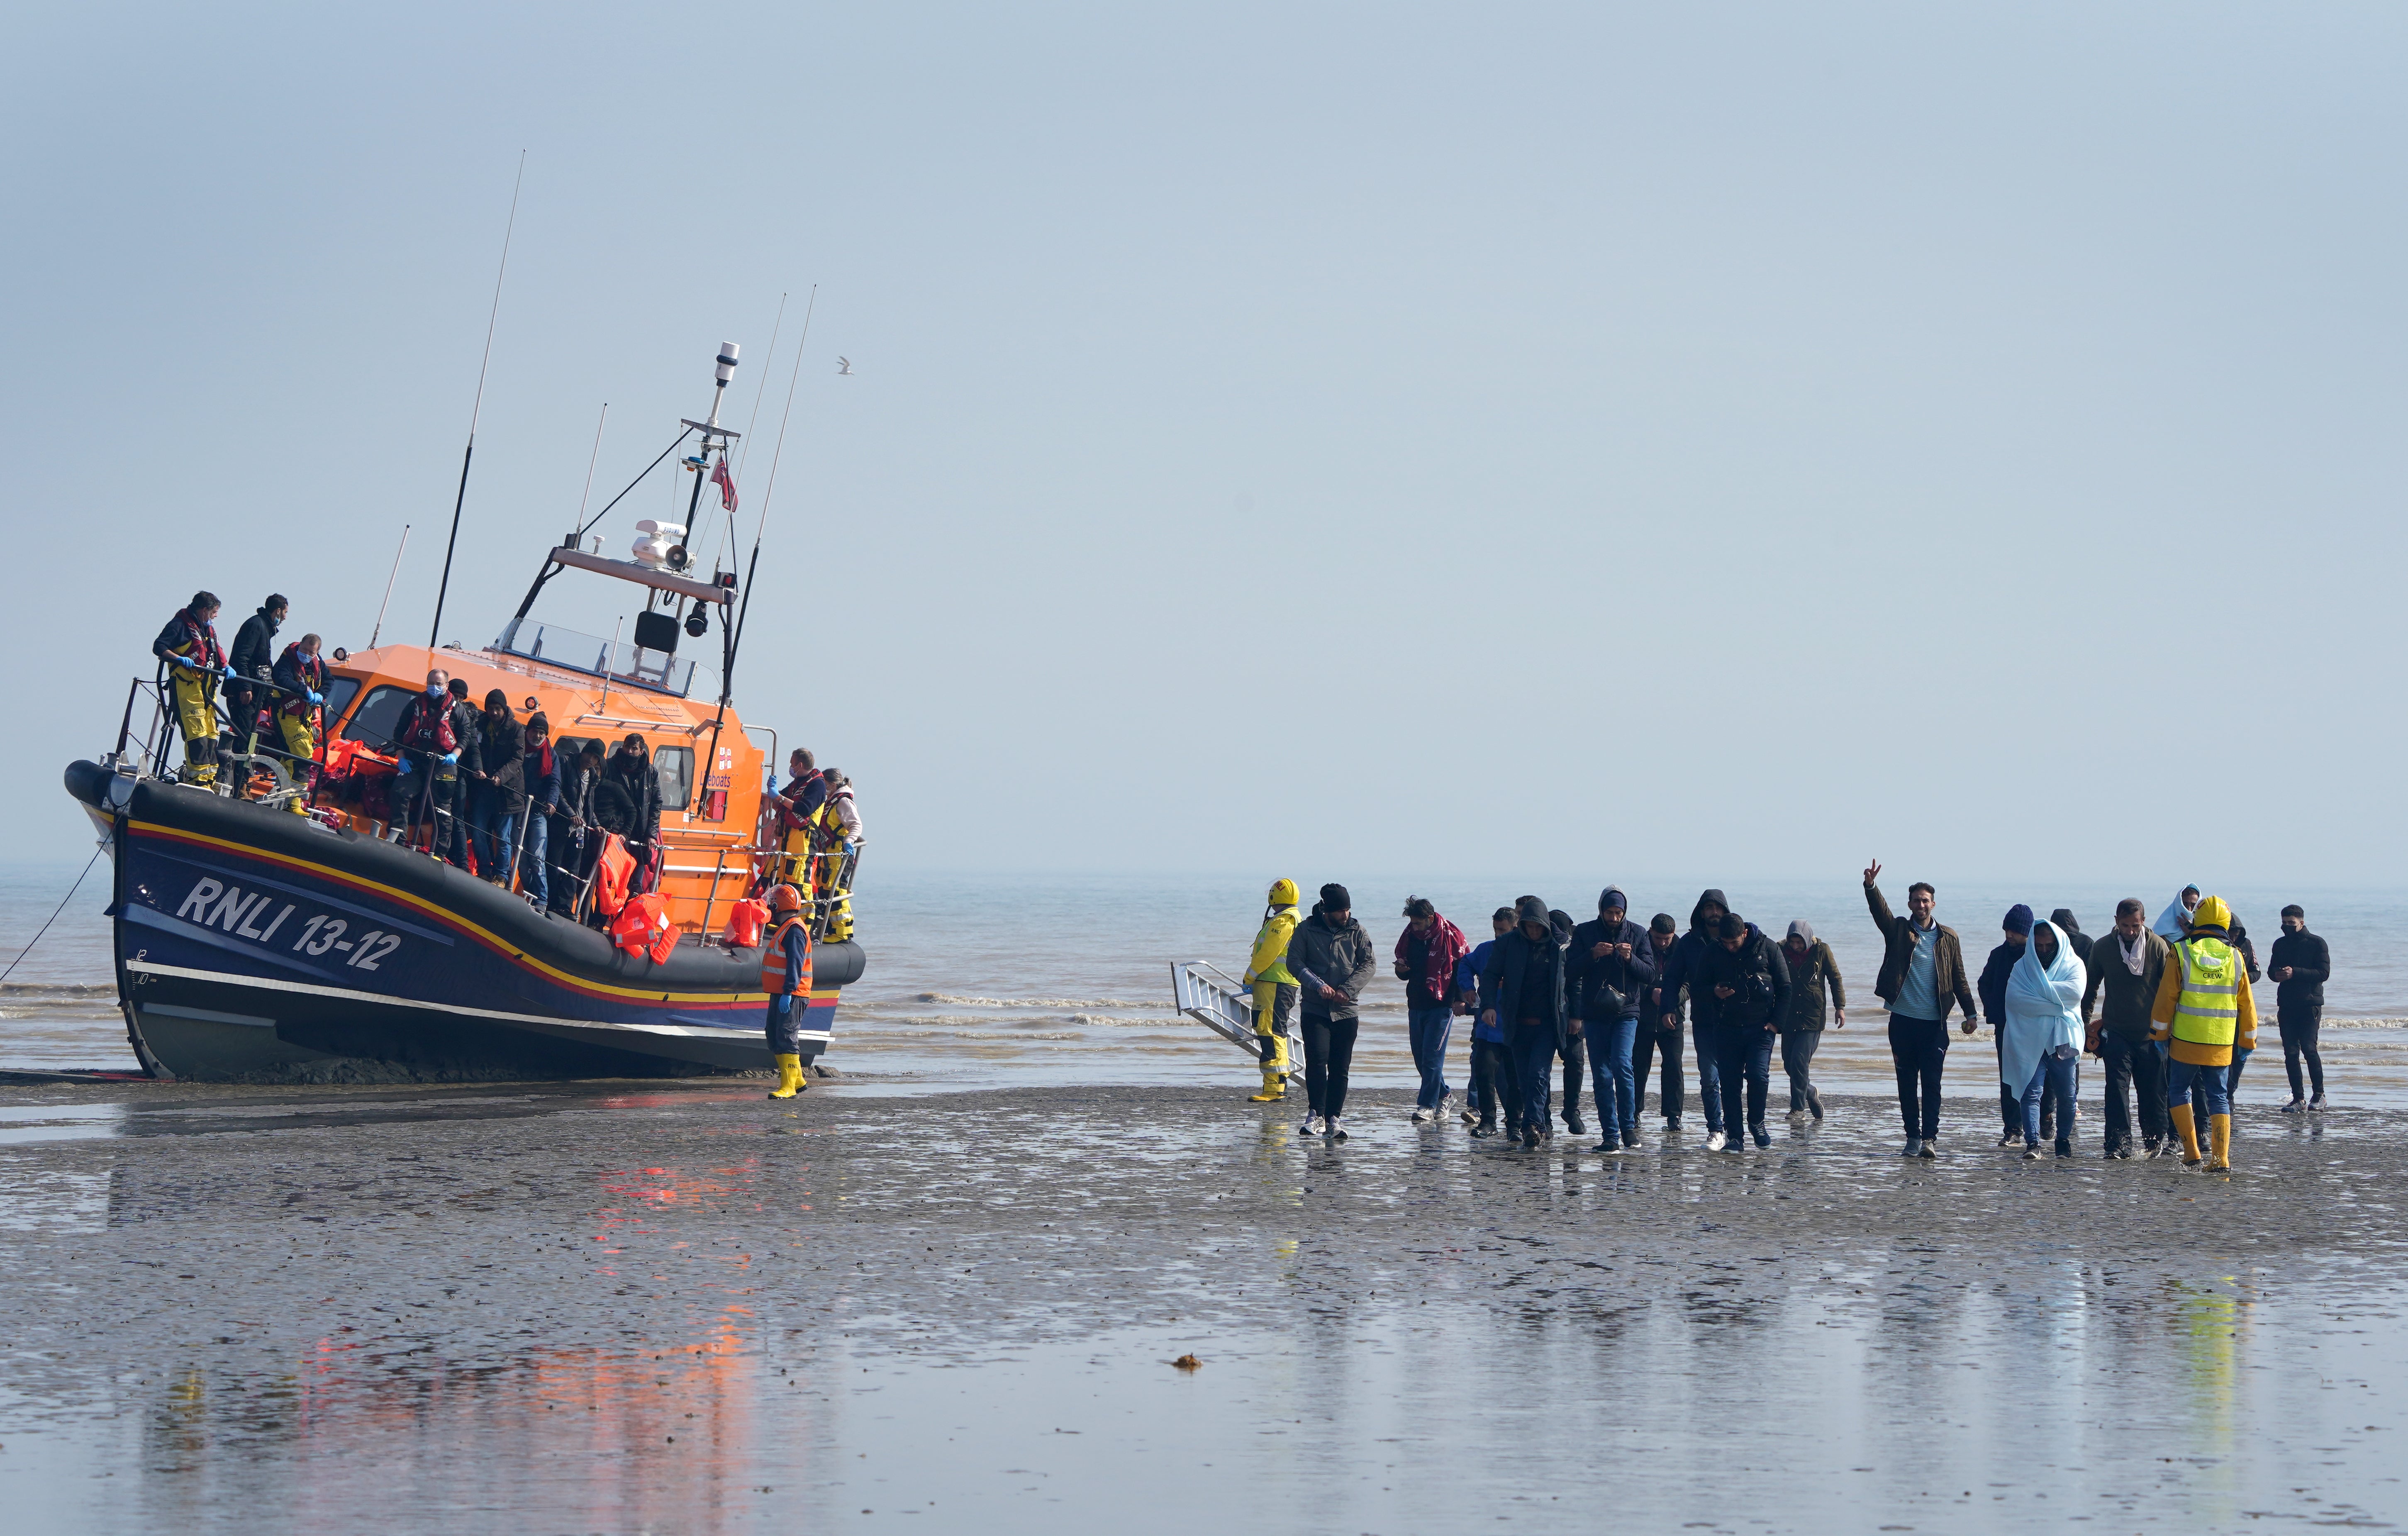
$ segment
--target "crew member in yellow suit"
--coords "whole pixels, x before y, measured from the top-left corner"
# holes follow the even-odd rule
[[[2210,895],[2193,911],[2188,933],[2173,945],[2152,1012],[2153,1040],[2169,1043],[2168,1096],[2172,1122],[2184,1146],[2186,1167],[2197,1169],[2202,1159],[2190,1096],[2194,1080],[2203,1085],[2210,1116],[2210,1171],[2229,1171],[2230,1133],[2229,1069],[2235,1045],[2255,1050],[2257,1023],[2254,999],[2243,955],[2229,939],[2231,917],[2228,904]]]
[[[1260,1046],[1261,1088],[1249,1101],[1270,1102],[1283,1098],[1290,1061],[1287,1050],[1288,1032],[1299,1006],[1300,985],[1283,963],[1297,920],[1298,888],[1292,880],[1282,878],[1269,886],[1267,912],[1254,942],[1243,981],[1252,990],[1254,1027]]]
[[[165,665],[186,756],[179,780],[191,785],[214,786],[218,770],[219,723],[217,710],[217,690],[220,678],[232,676],[211,622],[221,607],[215,596],[204,590],[195,594],[191,603],[172,616],[154,641],[153,653]]]

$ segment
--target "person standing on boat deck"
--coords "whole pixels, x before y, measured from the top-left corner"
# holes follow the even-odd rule
[[[1876,884],[1881,867],[1875,859],[1864,870],[1864,893],[1870,914],[1885,940],[1885,953],[1874,991],[1890,1010],[1888,1034],[1906,1141],[1903,1156],[1936,1158],[1941,1110],[1941,1086],[1948,1043],[1946,1022],[1952,1004],[1964,1012],[1963,1033],[1974,1030],[1976,1006],[1964,968],[1959,939],[1953,929],[1936,924],[1936,888],[1921,881],[1908,887],[1909,916],[1895,916]]]
[[[1791,986],[1780,1025],[1782,1057],[1790,1090],[1790,1119],[1795,1120],[1809,1114],[1817,1122],[1825,1117],[1818,1093],[1811,1082],[1810,1066],[1825,1027],[1825,992],[1829,994],[1832,1027],[1844,1028],[1846,999],[1842,980],[1832,951],[1804,920],[1791,922],[1783,944],[1783,959],[1790,973]]]
[[[625,794],[629,806],[629,829],[624,834],[631,855],[638,861],[640,881],[630,889],[638,892],[653,890],[659,862],[657,841],[662,806],[660,789],[643,736],[630,731],[608,763],[605,774]]]
[[[586,848],[581,858],[582,875],[589,895],[607,837],[615,834],[624,840],[635,822],[636,809],[624,787],[609,771],[598,742],[588,743],[583,758],[593,774]],[[588,923],[595,927],[608,929],[609,916],[589,902]]]
[[[427,673],[424,692],[405,705],[395,722],[392,739],[401,758],[395,820],[406,826],[424,822],[429,827],[428,854],[438,859],[450,858],[458,783],[457,766],[466,743],[457,728],[444,670],[436,668]]]
[[[1536,896],[1524,896],[1514,902],[1515,926],[1498,939],[1490,962],[1494,979],[1484,999],[1483,1022],[1504,1031],[1521,1095],[1521,1141],[1526,1149],[1534,1150],[1554,1136],[1548,1104],[1554,1062],[1559,1055],[1569,1021],[1565,994],[1565,971],[1571,927],[1568,922],[1558,926],[1550,909]]]
[[[1293,881],[1283,876],[1268,886],[1265,913],[1253,944],[1240,983],[1251,990],[1261,1079],[1257,1093],[1249,1098],[1254,1102],[1273,1102],[1283,1098],[1290,1067],[1287,1040],[1298,1003],[1298,984],[1284,962],[1297,919],[1298,888]]]
[[[523,845],[515,855],[523,891],[534,908],[540,912],[549,906],[549,825],[558,801],[560,774],[550,735],[548,715],[539,711],[531,714],[525,725],[523,764],[526,800]]]
[[[469,700],[466,681],[453,675],[447,685],[449,713],[458,743],[458,760],[437,773],[447,772],[453,782],[449,817],[452,863],[466,870],[470,866],[474,827],[472,789],[482,770],[480,713]]]
[[[2042,1134],[2042,1095],[2057,1100],[2055,1155],[2070,1158],[2082,1028],[2080,1001],[2086,983],[2085,970],[2070,940],[2053,924],[2036,923],[2030,931],[2025,952],[2014,967],[2006,988],[2000,1055],[2001,1084],[2022,1081],[2018,1094],[2026,1159],[2038,1159]]]
[[[2018,903],[2010,908],[2002,920],[2002,941],[1990,952],[1975,986],[1985,1021],[1993,1030],[1994,1050],[2003,1064],[2006,983],[2026,952],[2035,917],[2028,905]],[[2001,1086],[2000,1099],[2002,1131],[1997,1145],[2005,1148],[2021,1140],[2022,1113],[2020,1087]]]
[[[1300,983],[1309,1113],[1299,1134],[1322,1135],[1336,1142],[1348,1139],[1340,1123],[1359,1023],[1357,1000],[1376,973],[1373,947],[1367,931],[1351,915],[1351,895],[1343,885],[1333,883],[1321,886],[1321,899],[1311,915],[1295,928],[1287,951],[1288,968]]]
[[[1716,931],[1716,947],[1708,953],[1704,980],[1718,1002],[1719,1075],[1729,1151],[1743,1152],[1742,1125],[1759,1149],[1770,1146],[1770,1138],[1765,1122],[1769,1095],[1770,1059],[1792,985],[1781,947],[1737,913],[1726,913]]]
[[[1634,1039],[1633,1056],[1634,1106],[1642,1112],[1648,1084],[1657,1053],[1661,1055],[1661,1081],[1657,1096],[1666,1135],[1680,1131],[1684,1096],[1683,1042],[1679,1023],[1681,1004],[1677,983],[1668,989],[1664,978],[1676,940],[1677,922],[1670,913],[1658,912],[1649,923],[1649,940],[1655,958],[1656,977],[1645,986],[1645,1002]]]
[[[815,912],[824,902],[823,935],[832,941],[844,941],[852,937],[853,924],[845,866],[847,857],[865,839],[851,781],[842,771],[832,767],[824,770],[825,800],[812,822],[813,871],[811,875]]]
[[[2089,1052],[2100,1058],[2106,1076],[2106,1157],[2129,1160],[2134,1151],[2132,1101],[2136,1094],[2146,1158],[2163,1155],[2168,1127],[2163,1058],[2149,1038],[2153,1027],[2150,1013],[2170,953],[2167,941],[2148,927],[2145,906],[2138,897],[2118,901],[2112,931],[2095,943],[2092,953],[2098,963],[2087,968],[2082,1008]]]
[[[561,755],[559,785],[549,832],[550,912],[573,919],[592,871],[592,856],[598,852],[600,833],[593,827],[593,800],[603,765],[598,742],[587,741],[576,755]]]
[[[318,785],[318,744],[323,729],[321,712],[328,673],[320,653],[321,636],[307,634],[286,647],[274,665],[273,681],[284,691],[274,696],[273,708],[283,747],[290,760],[292,776],[299,791],[289,804],[290,811],[306,815]]]
[[[1444,1080],[1445,1055],[1451,1035],[1453,985],[1456,964],[1469,951],[1464,935],[1426,898],[1410,897],[1402,911],[1408,924],[1394,946],[1394,969],[1406,987],[1410,1049],[1420,1079],[1412,1119],[1414,1124],[1432,1124],[1442,1118],[1451,1091]]]
[[[779,815],[777,833],[781,856],[772,861],[771,881],[789,881],[809,895],[811,882],[810,850],[813,825],[829,795],[825,778],[817,768],[812,752],[799,747],[790,754],[787,788],[781,794],[773,777],[768,788]]]
[[[1600,1125],[1600,1142],[1593,1151],[1612,1156],[1640,1146],[1633,1054],[1646,991],[1656,976],[1655,951],[1646,930],[1627,919],[1628,897],[1616,886],[1608,886],[1598,897],[1598,918],[1574,927],[1567,958],[1566,998],[1572,1016],[1567,1030],[1584,1035]]]
[[[2323,1003],[2323,984],[2329,977],[2330,962],[2327,940],[2306,929],[2303,908],[2294,903],[2281,909],[2282,934],[2272,946],[2268,974],[2277,984],[2277,1019],[2291,1097],[2283,1109],[2287,1114],[2326,1109],[2325,1079],[2317,1043]],[[2300,1075],[2303,1057],[2313,1084],[2314,1099],[2306,1098]]]
[[[2227,1073],[2235,1047],[2254,1048],[2257,1024],[2254,998],[2240,953],[2229,940],[2229,910],[2221,898],[2208,895],[2196,905],[2187,935],[2173,946],[2152,1012],[2156,1038],[2169,1046],[2171,1118],[2183,1144],[2186,1168],[2199,1167],[2201,1148],[2189,1095],[2192,1083],[2203,1079],[2210,1117],[2210,1171],[2229,1171],[2230,1113]]]
[[[254,684],[272,682],[276,652],[273,641],[289,611],[289,601],[280,594],[270,594],[258,610],[237,628],[227,663],[235,675],[227,689],[227,699],[236,742],[246,744],[259,726],[260,717],[271,711],[274,694]],[[273,740],[273,725],[265,733]]]
[[[770,891],[768,903],[776,926],[763,943],[761,980],[768,998],[767,1030],[769,1047],[780,1074],[779,1083],[767,1097],[777,1099],[792,1098],[806,1086],[800,1063],[801,1032],[806,1020],[813,978],[813,957],[806,901],[793,885],[781,883]]]
[[[1678,1003],[1685,991],[1708,1137],[1705,1150],[1720,1150],[1727,1142],[1719,1069],[1718,1001],[1703,980],[1708,951],[1717,940],[1714,936],[1729,904],[1720,888],[1704,890],[1692,911],[1689,928],[1673,946],[1669,960],[1659,959],[1658,971],[1665,1012],[1658,1020],[1666,1028],[1678,1030]],[[1740,1127],[1727,1127],[1730,1135],[1742,1134]],[[1678,1103],[1670,1104],[1676,1119]]]
[[[212,787],[216,782],[220,730],[217,712],[218,683],[230,670],[211,623],[221,608],[215,595],[201,590],[165,624],[153,644],[153,653],[164,665],[186,757],[178,778],[187,783]]]
[[[517,830],[525,808],[523,782],[524,728],[517,719],[503,690],[490,689],[478,723],[478,749],[482,772],[475,786],[473,825],[478,872],[486,882],[507,888],[517,844]]]
[[[1502,1031],[1483,1017],[1491,979],[1491,963],[1497,940],[1513,926],[1514,913],[1511,907],[1498,907],[1492,915],[1492,938],[1476,946],[1457,964],[1457,1010],[1471,1020],[1469,1081],[1465,1113],[1470,1135],[1484,1139],[1497,1133],[1501,1103],[1504,1123],[1512,1140],[1519,1140],[1520,1098]]]

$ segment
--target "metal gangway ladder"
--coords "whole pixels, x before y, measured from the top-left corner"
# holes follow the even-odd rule
[[[1197,960],[1171,963],[1175,1008],[1246,1052],[1250,1059],[1259,1059],[1260,1050],[1250,990],[1209,962]],[[1304,1055],[1299,1024],[1292,1018],[1287,1027],[1290,1071],[1301,1072]]]

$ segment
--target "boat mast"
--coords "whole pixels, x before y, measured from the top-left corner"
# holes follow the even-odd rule
[[[429,650],[438,645],[440,618],[448,594],[448,585],[473,451],[474,437],[480,415],[482,393],[485,385],[509,246],[514,230],[515,211],[523,183],[525,154],[524,149],[514,187],[486,338],[458,490],[436,610],[430,629]]]

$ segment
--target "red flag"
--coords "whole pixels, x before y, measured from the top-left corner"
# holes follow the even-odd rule
[[[710,477],[711,482],[719,486],[723,510],[733,512],[738,507],[738,498],[735,484],[729,471],[723,452]]]

